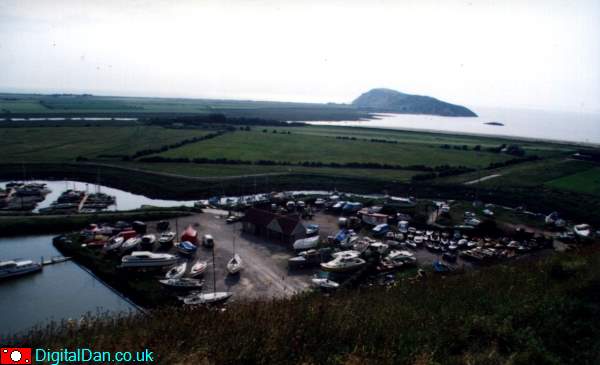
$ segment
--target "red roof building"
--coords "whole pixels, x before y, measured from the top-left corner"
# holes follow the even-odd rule
[[[291,244],[297,240],[305,237],[306,233],[306,229],[302,222],[298,216],[288,216],[276,214],[265,210],[254,208],[249,208],[242,220],[243,224],[243,231],[265,237],[270,240],[278,241],[284,243]]]

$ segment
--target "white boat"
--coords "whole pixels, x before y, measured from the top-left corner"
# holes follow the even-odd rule
[[[233,294],[230,292],[212,292],[210,293],[199,293],[193,294],[184,298],[183,299],[184,304],[189,305],[193,305],[214,304],[219,303],[228,300]]]
[[[293,247],[294,249],[299,251],[306,250],[317,247],[319,243],[320,238],[317,234],[317,236],[310,237],[308,238],[300,239],[294,242]]]
[[[183,262],[183,263],[177,265],[168,270],[165,276],[168,279],[174,279],[179,278],[183,276],[187,268],[187,262]]]
[[[192,266],[187,276],[194,277],[202,275],[205,271],[208,265],[207,261],[197,260]]]
[[[227,264],[227,270],[231,275],[236,274],[240,272],[243,268],[243,263],[241,259],[238,254],[235,254],[229,261]]]
[[[380,242],[374,242],[369,245],[369,249],[370,249],[374,252],[376,252],[381,255],[382,255],[387,251],[389,246],[387,244]]]
[[[104,247],[105,252],[109,252],[117,250],[121,247],[125,240],[124,237],[120,236],[117,236],[113,237],[108,241]]]
[[[345,251],[341,251],[332,253],[331,256],[334,258],[357,258],[359,257],[361,253],[359,251],[351,250],[347,250]]]
[[[399,261],[405,263],[412,263],[416,262],[416,258],[412,252],[405,250],[392,250],[387,256],[388,259],[395,261]]]
[[[42,270],[42,266],[40,263],[34,262],[31,260],[17,259],[12,260],[4,261],[0,261],[0,279],[25,275],[31,273],[37,272]]]
[[[167,232],[163,232],[160,236],[158,240],[160,245],[164,246],[169,245],[171,245],[176,235],[176,233],[171,231]]]
[[[160,283],[168,287],[175,289],[181,289],[188,290],[197,289],[201,289],[205,281],[191,278],[172,278],[168,279],[159,280]]]
[[[325,263],[321,263],[321,267],[323,270],[330,271],[339,272],[352,271],[358,269],[364,265],[365,265],[366,261],[358,257],[350,258],[341,257]]]
[[[139,244],[141,241],[141,237],[137,236],[136,237],[132,237],[124,241],[120,248],[121,253],[126,253],[130,252],[136,248]]]
[[[339,287],[339,283],[336,282],[325,278],[312,278],[311,280],[314,285],[321,288],[326,289],[335,289]]]
[[[140,244],[140,246],[144,248],[152,249],[153,246],[156,241],[156,236],[153,234],[149,234],[142,236]]]
[[[575,234],[581,238],[589,238],[589,237],[591,233],[591,229],[589,225],[587,224],[578,224],[580,225],[575,225],[573,231],[574,229]]]
[[[121,267],[126,268],[132,268],[137,267],[141,268],[146,267],[161,267],[175,265],[178,259],[175,255],[164,253],[155,253],[147,251],[135,251],[130,255],[122,257],[122,262]]]

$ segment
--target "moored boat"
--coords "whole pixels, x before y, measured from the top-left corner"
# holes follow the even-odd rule
[[[360,258],[356,257],[350,258],[340,257],[328,262],[321,263],[321,268],[326,271],[343,272],[356,270],[360,268],[366,264],[366,261]]]
[[[181,241],[183,242],[176,243],[175,246],[180,253],[187,255],[191,255],[195,254],[198,248],[196,245],[191,242],[187,241]]]
[[[199,276],[203,274],[206,270],[208,263],[205,261],[201,260],[197,260],[192,266],[188,274],[188,276],[193,277]]]
[[[169,279],[163,279],[158,281],[165,286],[173,289],[188,290],[201,289],[205,281],[191,278],[171,278]]]
[[[40,271],[42,270],[42,265],[38,263],[31,260],[19,259],[14,259],[0,262],[0,279],[2,279],[21,276]]]
[[[183,263],[176,265],[167,271],[166,275],[164,276],[168,279],[174,279],[179,278],[183,276],[187,268],[187,262],[183,262]]]
[[[193,294],[184,298],[183,299],[184,304],[189,305],[201,305],[216,304],[224,302],[228,300],[233,294],[230,292],[212,292],[210,293],[199,293]]]
[[[174,255],[163,253],[155,253],[147,251],[135,251],[130,255],[122,257],[122,261],[121,268],[133,268],[156,267],[162,267],[174,265],[177,261],[177,257]]]
[[[243,262],[239,255],[238,254],[234,254],[234,255],[229,261],[227,264],[227,271],[231,274],[238,274],[243,268]]]
[[[167,232],[163,232],[160,236],[158,240],[160,245],[163,246],[168,246],[172,245],[174,239],[176,235],[175,232],[169,231]]]

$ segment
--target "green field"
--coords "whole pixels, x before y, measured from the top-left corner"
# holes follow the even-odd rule
[[[553,188],[594,195],[600,197],[600,167],[595,167],[584,171],[576,173],[552,180],[545,184]]]
[[[208,158],[210,159],[223,158],[253,161],[263,160],[280,161],[297,163],[307,161],[316,161],[326,163],[346,163],[351,162],[388,164],[405,166],[416,165],[436,166],[443,165],[476,167],[486,166],[491,162],[505,161],[510,157],[506,155],[483,152],[441,149],[438,143],[429,144],[421,142],[414,143],[406,141],[396,144],[371,142],[360,140],[342,140],[329,136],[313,133],[319,128],[309,127],[291,129],[291,134],[272,133],[273,128],[267,128],[265,133],[256,128],[248,133],[240,131],[226,134],[214,139],[191,144],[164,152],[161,156],[168,157]]]
[[[19,128],[0,128],[0,162],[47,162],[74,161],[78,155],[88,158],[94,158],[102,154],[131,154],[141,149],[155,147],[180,141],[187,138],[204,135],[207,131],[199,130],[179,130],[139,125],[134,127],[51,127]]]
[[[27,94],[0,94],[0,117],[68,116],[133,116],[142,117],[158,115],[196,115],[214,113],[221,113],[233,117],[254,117],[284,121],[289,120],[356,120],[369,117],[367,113],[345,104],[326,104],[283,102],[236,100],[196,99],[172,98],[130,97],[79,95],[49,95]]]

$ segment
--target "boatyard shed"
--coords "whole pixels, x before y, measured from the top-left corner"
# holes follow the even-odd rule
[[[301,220],[297,215],[281,215],[265,210],[250,207],[247,211],[242,221],[244,232],[267,238],[267,239],[287,244],[291,244],[297,240],[305,237],[306,233],[306,229]]]

